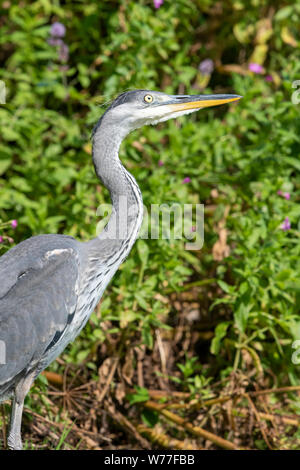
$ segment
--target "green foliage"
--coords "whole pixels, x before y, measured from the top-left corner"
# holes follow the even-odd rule
[[[148,400],[149,400],[149,394],[147,389],[143,387],[135,387],[135,393],[129,394],[128,396],[128,400],[131,405],[138,403],[144,402]]]

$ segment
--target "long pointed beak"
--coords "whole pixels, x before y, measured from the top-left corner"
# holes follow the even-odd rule
[[[232,102],[237,101],[243,96],[226,94],[226,95],[217,94],[215,95],[175,95],[171,96],[171,100],[167,103],[173,111],[180,111],[192,109],[206,108],[207,107],[216,106]]]

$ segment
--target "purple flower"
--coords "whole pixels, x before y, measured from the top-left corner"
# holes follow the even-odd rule
[[[196,232],[196,226],[192,226],[191,230],[192,232]]]
[[[154,6],[156,9],[159,9],[162,4],[163,4],[164,0],[153,0]]]
[[[198,70],[204,75],[211,75],[214,69],[214,62],[210,59],[208,58],[199,63]]]
[[[160,166],[160,167],[164,165],[164,162],[161,160],[158,161],[158,166]]]
[[[190,183],[191,182],[191,178],[190,177],[186,177],[182,180],[182,184]]]
[[[260,65],[256,63],[250,63],[248,67],[250,71],[251,71],[257,74],[261,74],[263,71],[263,67]]]
[[[284,221],[281,226],[281,228],[283,231],[287,231],[290,230],[291,226],[291,224],[289,218],[290,217],[286,217]]]
[[[64,24],[63,24],[59,22],[54,22],[51,26],[50,34],[55,37],[60,38],[64,37],[66,32],[66,28],[65,28]]]
[[[52,37],[48,39],[48,43],[52,46],[59,46],[58,53],[59,51],[59,60],[62,62],[67,62],[69,57],[69,48],[67,44],[65,44],[63,40],[59,38],[54,38]]]
[[[281,191],[282,190],[278,190],[277,193],[279,195],[285,198],[286,200],[290,200],[290,193]]]
[[[59,56],[59,60],[62,62],[67,62],[69,57],[69,48],[66,43],[62,43],[61,47],[60,45]]]
[[[3,243],[4,241],[3,237],[1,235],[0,237],[0,243]]]
[[[11,226],[14,230],[18,225],[17,219],[16,221],[15,219],[11,221]]]
[[[54,38],[52,37],[48,39],[48,43],[52,46],[61,46],[63,44],[63,40],[58,38]]]
[[[271,82],[273,81],[273,79],[272,75],[266,75],[265,78],[266,81]]]

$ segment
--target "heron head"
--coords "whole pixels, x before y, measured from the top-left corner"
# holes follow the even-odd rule
[[[200,95],[169,95],[161,92],[146,90],[137,90],[121,93],[113,102],[100,120],[110,125],[115,125],[124,132],[124,136],[133,130],[142,126],[151,124],[153,125],[182,115],[191,113],[203,108],[220,105],[239,100],[241,96],[232,94]]]

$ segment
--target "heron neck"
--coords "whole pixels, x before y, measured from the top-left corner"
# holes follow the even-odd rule
[[[122,164],[119,158],[119,149],[122,141],[126,134],[116,127],[110,126],[100,125],[94,135],[93,144],[93,160],[97,176],[103,183],[105,187],[109,190],[112,202],[112,212],[109,220],[104,230],[95,238],[95,243],[108,239],[108,246],[112,247],[114,253],[119,252],[122,258],[120,262],[126,257],[138,235],[142,220],[143,212],[143,204],[140,190],[134,178],[125,168]]]

